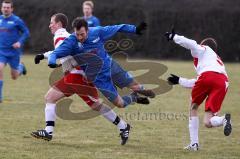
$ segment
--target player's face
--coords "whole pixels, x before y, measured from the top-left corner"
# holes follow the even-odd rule
[[[83,10],[84,16],[91,16],[92,14],[92,8],[88,5],[83,5]]]
[[[55,17],[52,17],[50,21],[49,29],[50,28],[52,34],[56,34],[55,33],[59,28],[59,24],[60,22],[57,23],[55,20]]]
[[[13,7],[12,7],[11,3],[2,3],[1,10],[2,14],[7,17],[11,15],[13,11]]]
[[[87,39],[88,32],[85,27],[81,27],[78,31],[76,28],[74,30],[76,34],[78,40],[82,43]]]

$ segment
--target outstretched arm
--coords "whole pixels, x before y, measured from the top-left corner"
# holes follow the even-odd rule
[[[179,85],[180,85],[185,88],[193,88],[195,84],[196,80],[197,79],[189,79],[180,77],[179,80]]]
[[[187,49],[191,50],[192,56],[194,57],[198,57],[198,53],[205,50],[205,47],[202,46],[198,44],[197,43],[195,40],[189,39],[183,36],[180,36],[176,34],[173,39],[176,44],[178,44],[183,47]]]
[[[175,34],[174,27],[171,32],[167,32],[165,33],[165,37],[166,37],[168,41],[172,40],[177,44],[178,44],[183,47],[187,49],[191,50],[191,53],[193,57],[198,58],[199,54],[200,53],[204,51],[205,51],[205,47],[198,44],[197,43],[195,40],[189,39],[183,36],[182,36]]]
[[[137,26],[133,25],[125,24],[109,26],[101,27],[100,32],[100,36],[105,40],[107,40],[113,36],[117,33],[119,32],[126,33],[132,33],[141,35],[143,30],[145,30],[147,26],[148,25],[144,22],[143,22]]]
[[[56,60],[59,58],[65,57],[69,55],[71,55],[78,50],[75,49],[78,49],[76,45],[77,43],[77,42],[73,35],[63,41],[63,43],[51,53],[48,56],[48,63],[49,67],[55,67],[56,65]]]
[[[167,78],[167,79],[170,85],[174,85],[178,84],[185,88],[193,88],[195,84],[196,80],[197,79],[191,79],[183,78],[173,74],[170,74],[172,75]]]

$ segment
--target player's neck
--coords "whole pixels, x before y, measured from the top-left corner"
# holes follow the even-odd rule
[[[7,15],[3,15],[4,18],[8,18],[12,16],[14,14],[11,14]]]
[[[85,18],[87,19],[92,17],[94,15],[90,14],[88,15],[86,15]]]

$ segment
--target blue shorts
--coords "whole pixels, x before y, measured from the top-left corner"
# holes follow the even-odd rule
[[[128,87],[133,81],[134,80],[132,75],[125,70],[114,60],[112,60],[111,67],[111,75],[113,83],[118,87],[122,89],[123,88]]]
[[[133,77],[119,65],[116,61],[112,60],[111,67],[111,69],[107,70],[106,70],[97,76],[97,78],[94,83],[101,93],[112,102],[117,98],[118,94],[118,92],[116,86],[122,89],[123,88],[129,86],[133,81]]]
[[[12,56],[5,56],[1,54],[0,55],[0,63],[9,64],[11,68],[17,70],[20,62],[20,54],[19,54]]]

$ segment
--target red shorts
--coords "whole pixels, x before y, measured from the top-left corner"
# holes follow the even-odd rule
[[[54,83],[53,87],[58,90],[64,93],[65,96],[68,97],[74,94],[76,94],[80,97],[90,106],[91,106],[96,102],[98,101],[99,97],[98,98],[98,93],[96,88],[91,82],[87,81],[87,80],[83,75],[79,74],[72,74],[70,73],[66,75],[61,79],[55,83]]]
[[[205,111],[210,111],[213,113],[215,113],[219,111],[221,107],[223,101],[228,89],[228,78],[223,74],[221,74],[216,72],[212,72],[208,71],[210,72],[205,72],[202,74],[201,75],[196,82],[194,88],[193,86],[191,97],[192,95],[192,104],[194,103],[200,105],[206,98],[205,107]]]

